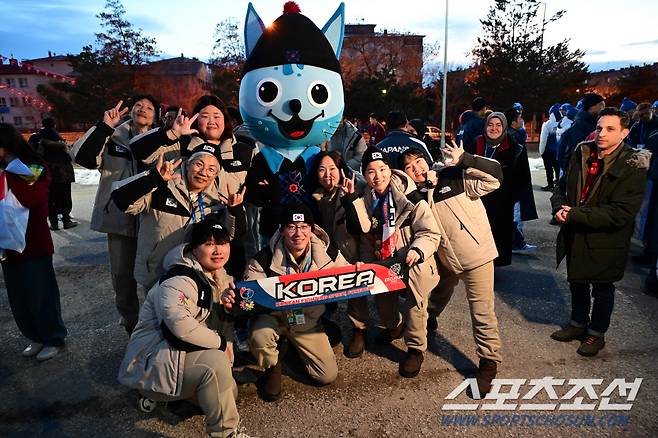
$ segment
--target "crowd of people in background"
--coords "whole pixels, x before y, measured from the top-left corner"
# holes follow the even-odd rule
[[[274,169],[237,114],[215,96],[202,96],[188,114],[178,107],[167,107],[160,119],[160,102],[151,95],[137,95],[125,107],[122,101],[109,105],[99,122],[71,146],[57,133],[53,119],[43,119],[43,128],[26,143],[11,125],[0,123],[0,160],[4,168],[16,158],[33,170],[33,177],[5,174],[10,189],[30,212],[26,249],[21,254],[9,252],[2,265],[11,308],[20,331],[31,341],[22,354],[46,361],[62,351],[67,332],[61,317],[58,287],[52,263],[53,245],[50,232],[79,225],[71,216],[73,163],[101,172],[90,227],[107,235],[111,279],[121,323],[130,337],[120,374],[122,384],[152,388],[141,395],[149,400],[196,399],[206,415],[209,432],[226,435],[237,429],[236,386],[231,376],[235,331],[247,331],[250,352],[264,372],[258,383],[260,396],[270,402],[282,395],[282,339],[296,349],[311,379],[320,386],[332,383],[339,372],[332,346],[342,338],[331,306],[308,307],[299,312],[262,314],[238,328],[225,317],[235,302],[234,282],[381,260],[401,255],[410,269],[406,297],[401,305],[398,293],[378,294],[374,300],[382,329],[375,340],[383,346],[402,337],[408,351],[399,364],[399,375],[413,379],[420,372],[429,334],[437,329],[437,319],[448,303],[459,280],[465,283],[479,365],[476,377],[480,395],[488,392],[502,360],[498,323],[494,309],[494,268],[512,264],[512,254],[532,254],[537,248],[526,240],[522,223],[538,218],[533,192],[522,103],[494,112],[481,96],[461,116],[456,141],[442,147],[427,135],[424,120],[408,118],[403,111],[390,111],[383,124],[374,112],[362,130],[344,117],[331,139],[292,161],[285,159]],[[624,99],[619,109],[606,107],[603,96],[587,93],[576,105],[555,103],[547,110],[539,138],[539,153],[544,163],[547,184],[540,189],[552,193],[552,223],[559,225],[557,263],[565,257],[572,300],[569,323],[550,336],[557,341],[580,340],[579,355],[594,356],[603,348],[614,304],[614,283],[622,278],[632,233],[643,241],[645,253],[638,261],[652,266],[645,286],[658,295],[658,190],[651,190],[658,179],[658,170],[650,152],[658,151],[658,105]],[[346,310],[353,329],[343,354],[354,359],[363,354],[371,324],[366,298],[350,300]],[[164,364],[155,374],[144,372],[145,360]],[[284,191],[281,186],[302,183],[311,191]],[[282,178],[294,170],[300,180]]]

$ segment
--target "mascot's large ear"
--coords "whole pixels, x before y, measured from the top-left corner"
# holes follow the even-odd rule
[[[345,7],[344,3],[341,3],[338,8],[322,29],[322,31],[327,39],[330,43],[334,51],[337,58],[339,57],[342,47],[344,34],[345,18]]]
[[[249,3],[245,21],[244,34],[246,57],[248,58],[255,46],[257,42],[265,30],[265,25],[255,10],[251,2]]]

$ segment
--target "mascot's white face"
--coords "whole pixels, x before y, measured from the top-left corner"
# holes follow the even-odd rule
[[[310,65],[295,63],[288,63],[279,65],[257,68],[246,73],[241,82],[239,97],[239,107],[245,125],[257,140],[279,151],[302,148],[308,145],[317,145],[332,137],[341,119],[344,107],[344,97],[342,79],[338,72]],[[342,44],[344,29],[344,5],[341,4],[338,9],[322,30],[338,58]],[[248,59],[261,35],[265,32],[265,27],[250,3],[245,26],[245,40]]]

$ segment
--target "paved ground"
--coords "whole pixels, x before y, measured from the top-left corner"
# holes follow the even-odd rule
[[[371,349],[361,359],[349,360],[342,355],[342,346],[336,349],[340,372],[337,383],[325,388],[310,387],[296,371],[294,358],[290,358],[285,379],[285,397],[276,404],[266,404],[257,397],[253,382],[259,372],[249,365],[236,371],[240,394],[239,408],[246,431],[255,436],[345,436],[368,437],[393,436],[470,436],[489,434],[508,436],[655,436],[658,432],[657,407],[658,301],[642,292],[641,285],[646,269],[629,266],[625,279],[617,285],[616,307],[606,347],[598,357],[589,359],[576,355],[577,343],[563,344],[552,341],[548,334],[568,318],[569,299],[564,269],[554,270],[554,240],[557,228],[548,225],[548,194],[537,190],[535,194],[541,218],[526,225],[526,235],[540,248],[534,257],[515,256],[513,266],[496,271],[496,307],[503,344],[504,361],[498,377],[508,379],[538,379],[549,375],[559,379],[602,379],[601,385],[594,387],[598,398],[614,378],[644,379],[630,411],[566,411],[563,406],[575,400],[555,400],[564,410],[545,411],[492,411],[479,408],[475,411],[442,411],[443,403],[474,403],[464,393],[449,401],[445,397],[475,370],[476,364],[468,309],[462,285],[442,316],[437,334],[432,336],[421,374],[414,380],[403,379],[397,375],[397,360],[404,354],[401,342],[389,348]],[[127,337],[119,326],[109,279],[104,235],[89,231],[89,218],[95,187],[76,186],[74,190],[74,215],[82,221],[79,227],[54,233],[56,252],[55,263],[61,292],[64,318],[70,333],[66,352],[45,364],[23,358],[19,354],[27,342],[16,329],[0,279],[0,436],[26,436],[204,436],[203,416],[189,406],[166,406],[149,415],[136,410],[136,394],[118,385],[116,375]],[[548,396],[544,390],[535,398],[515,402],[549,403]],[[536,188],[545,183],[543,172],[532,172]],[[564,385],[556,388],[556,396],[563,397],[572,386]],[[339,320],[344,329],[345,343],[350,332],[342,312]],[[520,387],[521,397],[532,389],[527,383]],[[598,403],[582,391],[583,403]],[[611,402],[623,403],[625,398],[613,394]]]

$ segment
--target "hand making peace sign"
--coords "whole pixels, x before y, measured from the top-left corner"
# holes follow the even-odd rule
[[[121,105],[123,104],[123,100],[120,100],[116,106],[104,112],[103,117],[103,122],[112,128],[114,128],[118,125],[122,117],[130,110],[127,107],[120,111]]]

